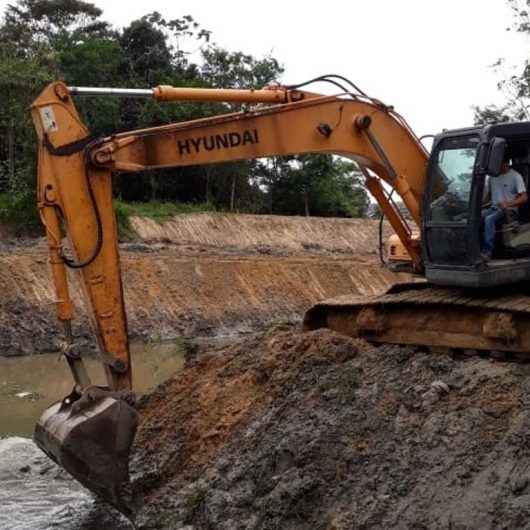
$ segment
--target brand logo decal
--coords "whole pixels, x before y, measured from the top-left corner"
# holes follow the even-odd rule
[[[190,138],[177,141],[177,145],[180,155],[190,155],[193,153],[198,154],[202,151],[210,151],[222,149],[233,148],[250,144],[255,144],[259,143],[258,129],[245,130],[241,133],[235,132]]]

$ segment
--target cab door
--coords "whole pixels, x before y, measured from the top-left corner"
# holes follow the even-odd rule
[[[423,207],[423,222],[424,259],[427,266],[432,265],[444,267],[455,266],[468,266],[475,262],[479,251],[479,227],[477,222],[473,222],[473,198],[479,190],[474,190],[474,169],[480,140],[478,134],[464,134],[456,136],[445,136],[438,141],[433,150],[429,166],[427,187]]]

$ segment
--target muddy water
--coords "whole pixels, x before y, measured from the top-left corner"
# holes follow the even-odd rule
[[[0,436],[31,436],[36,421],[46,407],[70,393],[73,385],[72,379],[66,362],[56,354],[48,354],[22,357],[8,358],[0,357]],[[153,388],[182,367],[184,360],[182,348],[178,343],[170,342],[158,344],[132,344],[131,349],[133,360],[133,377],[136,393],[141,394]],[[105,384],[103,372],[100,364],[96,359],[89,358],[85,359],[92,381],[96,384]]]
[[[44,530],[50,528],[62,530],[99,530],[103,528],[124,529],[132,527],[110,509],[102,508],[104,524],[99,514],[92,523],[94,515],[94,501],[91,495],[65,472],[53,464],[29,439],[36,420],[47,406],[70,392],[73,383],[66,363],[59,360],[57,354],[12,358],[0,358],[0,530]],[[183,366],[184,360],[182,348],[175,342],[153,345],[133,344],[132,349],[134,364],[134,383],[138,394],[145,392],[162,382]],[[87,367],[95,384],[104,384],[103,373],[96,359],[87,359]]]

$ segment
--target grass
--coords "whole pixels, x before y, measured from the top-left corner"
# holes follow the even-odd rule
[[[188,203],[153,201],[149,202],[127,202],[115,199],[114,204],[120,240],[132,240],[135,236],[128,219],[133,216],[147,217],[161,224],[176,215],[216,211],[215,206],[210,203]],[[8,226],[18,235],[37,233],[42,231],[35,198],[31,193],[14,195],[6,193],[0,193],[0,222]]]
[[[114,205],[118,227],[119,236],[121,240],[130,240],[134,238],[134,234],[129,221],[129,217],[136,216],[149,218],[159,223],[162,223],[177,215],[215,211],[214,205],[210,203],[190,203],[168,202],[155,201],[147,202],[127,202],[119,200],[115,200]]]
[[[162,222],[166,221],[172,217],[177,215],[204,212],[215,211],[214,205],[210,203],[190,203],[168,202],[153,201],[149,202],[126,202],[119,200],[114,201],[116,211],[119,211],[128,217],[134,216],[138,216],[150,218],[158,222]]]

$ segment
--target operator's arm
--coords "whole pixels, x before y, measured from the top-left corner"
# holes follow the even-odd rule
[[[527,202],[528,198],[527,192],[522,192],[524,193],[519,193],[513,200],[509,201],[501,201],[500,205],[502,209],[517,207],[522,205]]]

